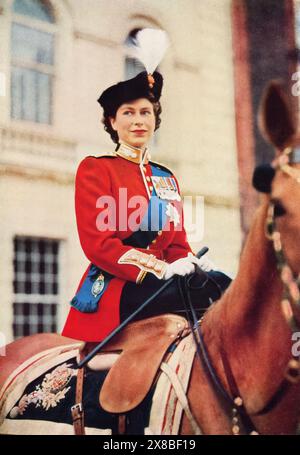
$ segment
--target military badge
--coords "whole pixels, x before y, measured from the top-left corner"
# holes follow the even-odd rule
[[[175,179],[173,177],[153,176],[152,175],[151,180],[154,188],[157,195],[160,199],[169,200],[175,200],[180,201],[181,199],[180,195],[178,191]]]
[[[97,297],[102,291],[104,287],[105,281],[105,279],[102,273],[97,277],[97,278],[93,284],[91,291],[94,297]]]

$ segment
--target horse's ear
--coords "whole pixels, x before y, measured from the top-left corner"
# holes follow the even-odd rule
[[[288,142],[291,137],[295,134],[296,130],[295,121],[291,109],[290,109],[287,97],[280,82],[278,81],[271,81],[265,91],[261,102],[259,114],[259,124],[261,132],[265,138],[277,148],[282,149]]]

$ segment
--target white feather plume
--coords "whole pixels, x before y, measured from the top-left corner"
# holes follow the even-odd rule
[[[137,32],[137,33],[132,42],[128,46],[127,51],[127,55],[131,57],[139,60],[144,66],[148,74],[152,74],[158,66],[162,59],[166,51],[169,46],[169,39],[167,34],[165,31],[158,29],[145,28]]]

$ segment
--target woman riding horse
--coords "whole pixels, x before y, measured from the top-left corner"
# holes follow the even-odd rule
[[[203,340],[207,352],[206,359],[194,357],[185,401],[203,434],[294,434],[299,433],[300,401],[300,366],[297,345],[300,323],[300,294],[299,289],[300,251],[298,247],[300,240],[300,139],[281,88],[276,84],[272,84],[266,94],[261,115],[264,134],[275,147],[276,157],[272,165],[255,174],[254,182],[257,189],[264,192],[261,205],[256,214],[242,254],[239,270],[236,278],[220,300],[207,311],[200,326]],[[73,404],[71,390],[62,397],[62,386],[68,386],[68,377],[54,376],[53,372],[42,376],[41,362],[50,357],[55,366],[60,362],[53,357],[54,350],[59,348],[60,356],[77,355],[79,342],[54,334],[39,334],[15,341],[6,347],[6,357],[0,357],[0,433],[29,434],[56,434],[60,432],[72,434],[72,423],[54,425],[63,414],[69,416],[70,408],[66,409],[66,398]],[[29,421],[25,416],[10,416],[16,405],[21,406],[26,404],[24,395],[34,363],[36,367],[40,394],[42,385],[49,386],[46,390],[48,395],[56,386],[61,405],[57,411],[56,418],[32,421],[32,410],[40,396],[34,387]],[[194,434],[190,416],[183,414],[178,434]],[[99,413],[98,395],[94,403],[89,399],[89,408],[85,409],[87,421],[90,412]],[[92,380],[83,393],[88,394],[98,381]],[[104,428],[99,419],[95,421],[96,428]],[[171,434],[158,429],[157,434]],[[69,354],[70,344],[75,354]]]
[[[114,85],[105,90],[98,100],[104,111],[103,122],[106,130],[117,145],[115,152],[108,155],[86,157],[80,164],[76,176],[75,202],[78,231],[84,253],[91,262],[81,281],[76,295],[71,302],[72,307],[63,331],[64,336],[87,341],[100,341],[137,309],[147,298],[160,289],[165,281],[175,275],[183,276],[194,273],[192,298],[197,314],[201,315],[211,302],[219,298],[231,281],[224,273],[211,269],[211,262],[205,258],[198,259],[192,252],[183,224],[182,202],[177,180],[168,168],[150,160],[150,155],[147,147],[160,123],[161,104],[160,99],[163,83],[162,75],[156,71],[152,76],[143,71],[134,78]],[[165,313],[181,313],[185,312],[178,289],[176,280],[139,314],[140,319]],[[207,272],[209,279],[195,272],[195,264]]]

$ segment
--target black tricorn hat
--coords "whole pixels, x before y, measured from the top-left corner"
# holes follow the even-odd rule
[[[114,117],[118,108],[125,103],[140,98],[146,98],[154,102],[159,101],[161,94],[163,83],[163,76],[158,72],[154,72],[150,77],[150,81],[146,71],[143,71],[133,78],[116,84],[106,89],[97,100],[102,107],[105,115]],[[151,77],[155,80],[151,82]]]

